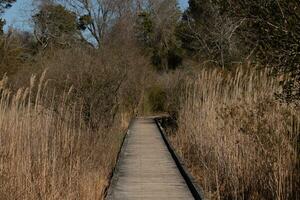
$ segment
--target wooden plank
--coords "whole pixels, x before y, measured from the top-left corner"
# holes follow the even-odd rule
[[[177,168],[175,163],[164,142],[157,126],[152,118],[139,118],[134,121],[128,133],[122,154],[119,161],[117,170],[113,177],[113,181],[110,192],[107,199],[120,200],[128,200],[143,199],[147,200],[170,199],[180,199],[185,200],[194,199],[182,176]]]

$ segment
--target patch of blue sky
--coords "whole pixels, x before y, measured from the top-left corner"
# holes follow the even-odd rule
[[[32,28],[33,24],[31,19],[34,12],[34,6],[32,0],[18,0],[10,9],[6,10],[6,11],[2,17],[6,20],[6,25],[4,28],[5,32],[6,31],[10,28],[17,29],[24,31],[28,31],[32,30]]]

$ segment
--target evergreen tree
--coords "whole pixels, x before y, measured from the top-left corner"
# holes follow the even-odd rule
[[[167,71],[170,69],[174,69],[180,65],[182,61],[181,52],[181,45],[176,37],[175,32],[178,21],[180,17],[180,13],[176,1],[169,1],[163,0],[153,4],[151,7],[139,13],[136,25],[137,29],[137,38],[140,43],[143,47],[150,55],[152,63],[158,70],[163,70]]]
[[[300,100],[300,4],[300,0],[270,0],[266,1],[256,0],[213,0],[209,1],[201,0],[189,0],[189,7],[184,14],[183,19],[177,31],[177,35],[181,39],[183,46],[190,55],[195,57],[202,61],[209,60],[214,62],[221,66],[231,65],[231,61],[236,61],[243,62],[247,60],[258,63],[263,66],[270,66],[278,72],[284,73],[289,75],[291,79],[283,84],[284,88],[284,93],[280,96],[289,101]]]
[[[183,44],[183,48],[187,51],[188,55],[194,57],[201,62],[207,62],[207,61],[215,63],[218,66],[224,67],[230,65],[234,61],[237,56],[236,46],[233,37],[234,24],[232,20],[228,17],[227,13],[223,12],[222,8],[218,1],[194,0],[189,0],[189,8],[185,12],[182,19],[181,23],[178,27],[177,31],[177,35],[181,40]]]
[[[41,45],[46,46],[50,43],[58,45],[62,45],[64,46],[68,44],[68,41],[71,41],[75,37],[77,32],[78,32],[78,28],[77,19],[75,14],[69,11],[64,7],[62,5],[46,4],[40,10],[33,18],[35,23],[35,34],[37,39]]]
[[[4,22],[6,21],[0,18],[0,36],[3,35],[3,28],[6,22]]]
[[[227,0],[226,10],[230,11],[231,17],[235,19],[245,19],[245,22],[237,29],[237,33],[242,41],[244,48],[248,49],[248,52],[253,52],[253,59],[261,63],[266,66],[272,66],[279,72],[283,72],[290,75],[290,80],[284,83],[284,92],[282,95],[286,100],[291,101],[295,100],[300,101],[300,22],[300,0],[281,0],[273,1],[247,0]]]

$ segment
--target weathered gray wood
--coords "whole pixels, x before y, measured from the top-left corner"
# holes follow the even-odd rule
[[[135,120],[129,130],[118,165],[118,169],[114,175],[113,181],[108,199],[119,200],[136,200],[134,199],[144,200],[179,199],[185,200],[194,199],[169,152],[162,138],[158,128],[152,118],[140,118]]]

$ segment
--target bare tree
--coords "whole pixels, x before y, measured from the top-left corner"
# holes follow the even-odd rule
[[[87,40],[92,40],[98,45],[96,46],[101,46],[105,37],[112,27],[118,18],[122,17],[122,16],[130,7],[132,0],[73,0],[57,0],[57,2],[64,4],[67,8],[76,13],[80,24],[80,28],[85,31],[84,38],[88,34],[92,37]]]

